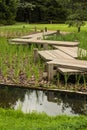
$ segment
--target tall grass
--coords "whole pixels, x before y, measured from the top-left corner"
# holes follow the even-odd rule
[[[34,77],[34,81],[32,82],[35,82],[39,80],[39,75],[42,71],[40,70],[43,70],[43,66],[41,64],[39,59],[39,61],[37,65],[36,66],[34,65],[33,56],[33,52],[35,45],[30,45],[32,46],[26,45],[27,46],[19,45],[10,45],[8,41],[7,42],[6,38],[2,37],[0,39],[0,73],[1,71],[0,76],[3,77],[4,81],[8,82],[10,78],[11,82],[13,81],[18,84],[22,84],[23,86],[23,84],[27,85],[30,83],[28,83],[30,79],[31,79],[33,75]],[[3,81],[2,79],[1,82]]]
[[[53,40],[56,41],[54,40],[59,41],[73,41],[77,40],[77,37],[75,33],[72,33],[63,35],[62,34],[56,35],[57,34],[49,36],[45,39],[49,40]]]

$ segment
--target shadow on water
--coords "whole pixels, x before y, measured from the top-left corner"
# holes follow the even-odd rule
[[[49,115],[55,116],[56,115],[64,114],[71,115],[78,115],[80,114],[87,115],[87,100],[84,96],[83,98],[73,95],[72,96],[70,95],[62,94],[64,93],[55,92],[49,91],[51,92],[43,91],[34,90],[26,89],[17,88],[7,87],[0,87],[0,107],[8,109],[8,108],[12,108],[16,110],[16,109],[20,109],[24,112],[26,113],[34,111],[39,112],[44,112]]]

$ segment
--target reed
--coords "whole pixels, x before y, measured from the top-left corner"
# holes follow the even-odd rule
[[[83,81],[84,85],[83,83],[84,88],[86,88],[86,77],[83,73],[82,77],[83,75]]]
[[[69,74],[68,76],[67,72],[65,75],[64,73],[64,78],[65,86],[66,90],[68,85],[68,80],[70,76]]]
[[[77,40],[77,35],[75,33],[72,33],[68,34],[63,34],[65,35],[61,34],[58,35],[54,34],[56,35],[51,35],[45,38],[45,39],[50,40],[63,41],[73,41]]]
[[[1,37],[0,40],[0,70],[1,70],[4,77],[9,76],[10,76],[11,71],[12,71],[13,74],[11,76],[14,76],[10,78],[13,80],[15,79],[16,84],[17,83],[21,82],[19,81],[20,77],[20,72],[23,73],[21,74],[25,76],[23,77],[22,75],[22,78],[25,78],[22,80],[24,80],[28,81],[32,76],[33,74],[35,78],[35,82],[39,80],[39,74],[43,67],[43,65],[41,68],[41,64],[39,59],[38,62],[36,66],[34,65],[33,58],[33,52],[35,45],[29,45],[31,46],[25,45],[27,46],[19,45],[20,46],[16,45],[10,45],[6,39],[7,38]]]

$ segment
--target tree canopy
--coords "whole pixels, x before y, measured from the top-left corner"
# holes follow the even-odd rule
[[[17,7],[17,0],[0,0],[0,24],[13,24],[15,20]]]
[[[72,21],[74,22],[72,23],[69,24],[73,24],[76,22],[74,21],[79,21],[80,24],[82,24],[82,20],[83,21],[87,20],[87,0],[54,0],[0,0],[0,24],[13,24],[15,20],[20,22],[37,23],[63,23],[68,20],[69,22]]]

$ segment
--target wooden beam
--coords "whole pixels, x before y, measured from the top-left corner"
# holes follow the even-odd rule
[[[36,48],[34,48],[34,63],[36,64],[38,60],[38,49]]]
[[[19,42],[21,44],[27,44],[31,43],[40,44],[45,44],[52,45],[65,46],[78,46],[78,42],[69,42],[61,41],[57,41],[43,40],[30,39],[26,39],[16,38],[14,39],[12,39],[11,42],[17,42],[18,43]]]
[[[53,61],[49,61],[49,63],[56,65],[61,68],[65,68],[70,69],[78,70],[82,71],[87,72],[87,61],[82,60],[70,59],[55,59],[57,60],[54,59]]]
[[[51,63],[47,63],[47,66],[48,70],[47,71],[48,81],[51,81],[52,80],[54,75],[52,74],[54,74],[53,69],[53,64]]]

